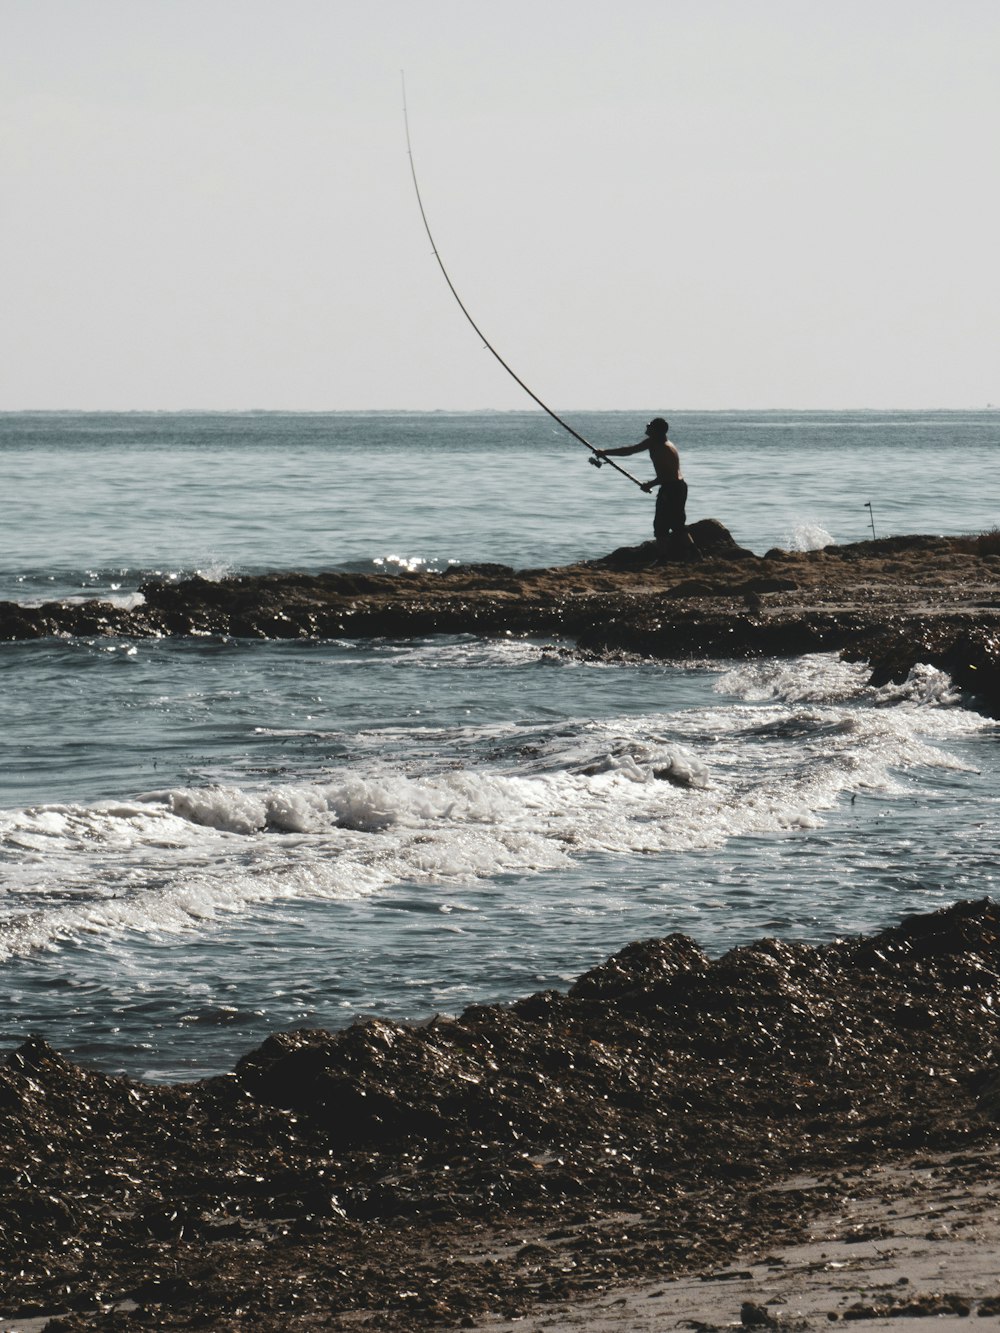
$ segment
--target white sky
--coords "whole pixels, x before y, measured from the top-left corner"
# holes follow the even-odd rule
[[[978,407],[1000,399],[1000,14],[994,0],[103,0],[0,0],[0,409],[396,409],[531,408],[531,402],[484,349],[448,292],[420,223],[405,149],[399,72],[405,68],[414,154],[425,204],[445,266],[481,329],[514,368],[555,410],[792,407]]]

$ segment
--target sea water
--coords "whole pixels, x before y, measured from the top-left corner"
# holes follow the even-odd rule
[[[765,934],[816,941],[887,925],[906,913],[996,891],[999,732],[938,672],[923,666],[902,686],[870,688],[864,668],[824,654],[790,661],[618,664],[579,662],[562,642],[466,636],[407,641],[51,640],[0,644],[3,764],[0,773],[0,1037],[7,1049],[32,1031],[99,1067],[167,1080],[223,1070],[271,1031],[307,1025],[335,1028],[368,1013],[410,1019],[560,986],[633,939],[684,930],[713,954]],[[541,567],[594,557],[648,537],[653,503],[622,476],[587,466],[586,449],[538,414],[19,414],[0,417],[6,517],[0,596],[23,602],[96,596],[132,603],[144,579],[295,569],[399,570],[486,561]],[[689,520],[716,516],[750,549],[805,548],[898,532],[964,533],[995,527],[1000,505],[996,458],[1000,413],[681,413],[671,425],[690,485]],[[637,440],[652,411],[574,415],[573,425],[600,447]]]

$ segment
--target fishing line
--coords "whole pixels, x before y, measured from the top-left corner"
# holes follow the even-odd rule
[[[428,222],[421,195],[414,164],[407,109],[404,77],[403,84],[403,108],[407,147],[414,187],[421,216],[434,256],[449,288],[460,309],[487,349],[514,380],[535,402],[545,412],[575,439],[586,446],[592,452],[590,462],[597,466],[606,463],[641,488],[643,483],[629,472],[610,459],[598,457],[600,451],[549,407],[516,373],[493,346],[476,323],[457,291],[442,260]]]

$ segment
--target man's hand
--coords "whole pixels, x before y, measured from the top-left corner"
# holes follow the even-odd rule
[[[647,493],[651,493],[657,483],[655,479],[641,484],[641,489]]]

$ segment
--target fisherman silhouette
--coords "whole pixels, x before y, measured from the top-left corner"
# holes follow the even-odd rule
[[[641,484],[641,489],[649,493],[658,485],[659,489],[654,520],[654,536],[660,554],[690,558],[697,554],[697,549],[686,527],[686,504],[688,488],[682,474],[678,450],[668,437],[669,426],[665,419],[657,416],[647,424],[645,438],[637,444],[596,451],[598,457],[627,456],[645,451],[649,453],[656,475],[654,479]]]

